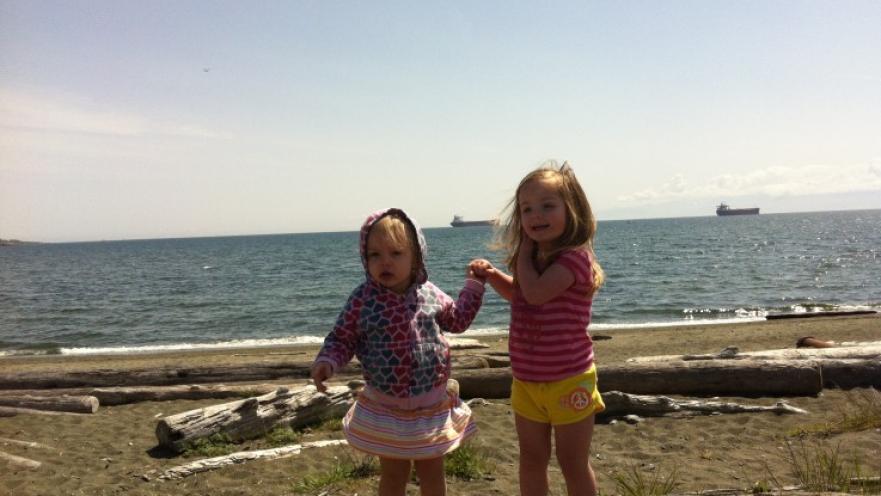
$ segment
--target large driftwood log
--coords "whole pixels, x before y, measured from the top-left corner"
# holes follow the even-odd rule
[[[68,415],[72,416],[81,415],[86,415],[81,413],[59,411],[37,410],[37,409],[13,407],[0,406],[0,417],[12,417],[21,414],[44,415],[51,416]]]
[[[829,359],[817,361],[820,365],[822,371],[824,386],[830,388],[850,389],[860,387],[873,387],[881,390],[881,358],[866,360],[837,360]]]
[[[146,386],[119,387],[115,388],[75,388],[36,390],[10,390],[0,391],[0,398],[25,394],[33,396],[53,396],[61,394],[80,396],[84,395],[96,397],[101,405],[107,406],[128,404],[146,401],[167,401],[183,399],[193,400],[210,399],[245,398],[269,393],[281,387],[301,387],[302,385],[294,386],[274,384],[231,385],[217,384],[207,384],[205,385]]]
[[[307,379],[310,375],[311,362],[300,361],[274,364],[255,364],[228,366],[133,369],[125,370],[107,369],[67,372],[29,372],[0,374],[0,390],[36,390],[66,388],[96,388],[142,386],[160,386],[238,382],[253,382],[286,379]],[[472,357],[456,357],[454,368],[480,368],[504,366],[503,360],[493,357]],[[340,375],[360,374],[360,363],[353,361],[336,373]]]
[[[259,381],[298,378],[309,378],[311,362],[290,362],[275,364],[255,364],[228,366],[200,367],[179,367],[119,370],[115,369],[104,369],[68,372],[28,372],[5,374],[0,374],[0,389],[37,389],[158,385],[177,385],[181,384]],[[357,364],[350,364],[342,370],[349,372],[359,371]]]
[[[49,411],[84,413],[95,413],[99,406],[99,400],[93,396],[69,396],[65,395],[57,396],[33,396],[29,395],[5,396],[0,396],[0,406]]]
[[[602,391],[615,390],[637,394],[655,394],[762,396],[816,395],[823,389],[820,367],[811,362],[795,362],[740,361],[734,362],[707,361],[703,362],[673,362],[654,364],[628,364],[624,366],[608,366],[599,370],[599,386]]]
[[[869,359],[881,357],[881,345],[874,344],[863,346],[854,346],[827,348],[796,348],[780,349],[745,352],[736,352],[736,348],[730,347],[720,353],[710,354],[676,355],[665,355],[636,357],[628,359],[628,363],[636,363],[674,361],[721,360],[786,360],[809,359],[813,360],[820,359]]]
[[[40,467],[42,463],[38,461],[14,455],[0,451],[0,460],[3,460],[12,465],[24,468],[31,469],[36,469]]]
[[[238,452],[223,456],[200,460],[168,469],[159,474],[157,478],[162,480],[179,479],[198,473],[221,468],[225,466],[263,459],[279,459],[299,454],[303,449],[347,445],[346,440],[324,440],[270,449],[251,451]],[[146,474],[142,477],[147,480],[151,479],[151,474]]]
[[[282,388],[265,395],[189,411],[159,419],[156,429],[156,435],[160,445],[182,452],[194,441],[217,434],[223,434],[236,441],[258,437],[280,425],[297,427],[318,421],[324,418],[341,417],[353,403],[355,390],[346,386],[329,387],[326,394],[318,393],[314,386],[306,386],[295,391]]]
[[[822,389],[821,369],[816,363],[809,361],[787,362],[765,361],[708,361],[704,362],[672,362],[633,364],[622,366],[611,365],[599,368],[598,378],[600,391],[616,390],[636,394],[674,394],[715,396],[720,395],[743,396],[784,396],[817,395]],[[509,368],[455,371],[453,377],[459,382],[461,397],[504,398],[510,396],[511,372]]]
[[[752,405],[745,405],[729,402],[690,400],[679,400],[664,396],[633,395],[616,391],[607,391],[602,394],[603,400],[606,406],[606,410],[600,413],[598,417],[614,417],[632,414],[646,416],[653,416],[700,414],[704,415],[718,413],[730,414],[735,413],[770,412],[778,414],[806,414],[806,411],[789,405],[784,402],[779,402],[772,406]]]

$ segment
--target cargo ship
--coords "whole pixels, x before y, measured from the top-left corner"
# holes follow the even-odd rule
[[[462,216],[455,215],[450,225],[453,227],[461,227],[484,226],[492,226],[496,224],[496,220],[465,221]]]
[[[716,212],[717,216],[745,215],[759,215],[759,208],[739,208],[735,209],[730,207],[725,203],[723,202],[716,208]]]

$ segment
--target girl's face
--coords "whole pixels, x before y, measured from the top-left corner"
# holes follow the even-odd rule
[[[525,184],[518,195],[518,206],[524,233],[531,239],[536,242],[540,251],[548,251],[554,247],[554,242],[562,235],[566,228],[567,216],[565,202],[558,192],[555,181],[541,178],[536,178]]]
[[[368,236],[367,245],[367,264],[368,272],[376,282],[402,296],[412,283],[414,263],[414,252],[409,246],[402,246],[395,242],[382,232]]]

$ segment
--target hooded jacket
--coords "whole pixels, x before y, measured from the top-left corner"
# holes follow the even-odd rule
[[[349,362],[354,354],[361,363],[364,377],[368,385],[381,393],[398,398],[410,398],[427,393],[438,387],[445,387],[450,374],[450,352],[443,332],[461,333],[469,327],[481,306],[484,286],[481,282],[471,279],[467,280],[456,301],[427,280],[427,272],[424,265],[427,249],[423,234],[414,221],[400,209],[387,209],[371,214],[363,225],[360,234],[360,250],[367,280],[352,292],[333,329],[326,338],[316,360],[330,363],[335,371]],[[421,255],[414,258],[417,264],[415,280],[402,296],[382,286],[370,276],[367,266],[366,241],[371,227],[380,219],[391,213],[408,223],[415,233]]]

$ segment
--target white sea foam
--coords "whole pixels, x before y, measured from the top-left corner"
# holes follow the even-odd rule
[[[232,349],[270,347],[276,346],[309,345],[323,342],[323,337],[309,336],[292,337],[269,339],[256,339],[236,340],[213,343],[186,343],[162,345],[125,346],[113,347],[84,347],[60,348],[60,354],[66,355],[126,354],[196,350]]]

